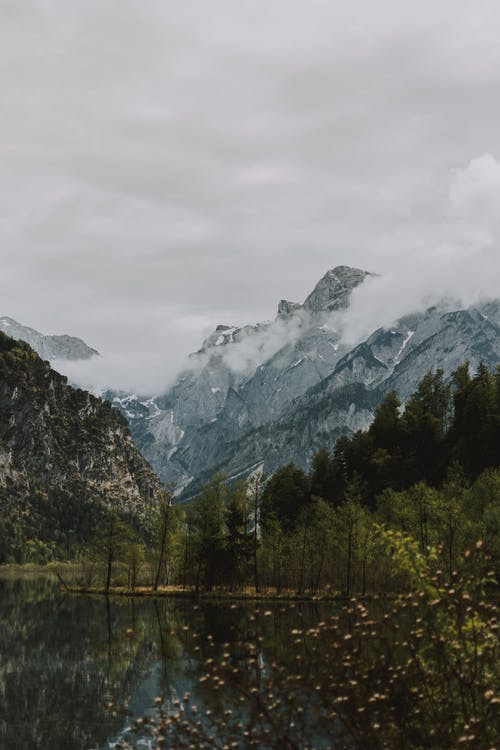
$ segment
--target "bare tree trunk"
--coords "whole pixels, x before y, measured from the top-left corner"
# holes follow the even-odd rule
[[[187,584],[187,575],[189,556],[189,530],[186,530],[185,542],[184,553],[184,559],[183,582],[182,587],[185,591]]]
[[[452,524],[452,522],[450,519],[449,526],[449,578],[451,583],[453,571],[453,561],[454,543],[455,531]]]
[[[319,588],[325,557],[325,552],[323,547],[322,551],[319,564],[317,573],[314,581],[312,587],[312,595],[315,595]]]
[[[158,563],[153,589],[155,592],[158,588],[164,556],[166,543],[166,539],[168,527],[168,517],[170,506],[170,502],[163,507],[162,520],[162,524],[160,546],[160,550]]]
[[[307,535],[306,526],[304,525],[303,529],[303,533],[302,546],[300,568],[299,579],[299,583],[297,591],[297,594],[300,595],[304,592],[302,591],[303,585],[305,562],[306,543]]]
[[[258,492],[258,485],[256,484],[254,491],[254,518],[253,549],[254,573],[254,584],[256,593],[260,592],[259,580],[258,559],[258,499],[259,501]]]
[[[350,593],[351,578],[352,556],[352,545],[353,529],[353,525],[352,521],[349,522],[348,541],[347,557],[346,572],[346,594],[349,595]]]
[[[113,554],[112,541],[110,538],[110,542],[108,550],[107,573],[105,589],[105,592],[108,593],[110,588],[111,578],[112,572]]]

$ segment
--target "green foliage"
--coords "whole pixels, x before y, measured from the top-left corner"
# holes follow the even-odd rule
[[[116,563],[127,558],[130,566],[131,555],[138,556],[137,538],[133,528],[127,523],[114,511],[109,511],[104,518],[93,538],[93,549],[95,557],[103,562],[106,568],[105,577],[105,590],[109,591],[112,581],[113,568]]]
[[[204,487],[190,509],[182,532],[183,560],[179,577],[185,586],[209,589],[216,585],[238,589],[252,584],[256,590],[274,588],[277,592],[294,591],[299,595],[317,595],[319,591],[334,590],[347,595],[379,591],[396,592],[410,584],[402,578],[402,566],[380,551],[380,526],[411,537],[424,561],[439,548],[446,563],[443,570],[449,581],[460,566],[464,550],[478,538],[482,538],[495,570],[500,567],[500,468],[491,468],[477,475],[465,463],[456,461],[465,441],[462,431],[473,426],[471,411],[479,409],[480,423],[475,440],[492,440],[493,414],[500,403],[500,370],[494,378],[483,367],[473,379],[466,365],[455,373],[452,384],[444,382],[442,370],[426,375],[403,409],[395,393],[389,393],[379,408],[370,429],[339,440],[333,455],[322,449],[314,456],[310,475],[291,464],[284,466],[265,482],[245,489],[241,484],[229,485],[219,476]],[[479,450],[487,465],[494,458],[483,447]]]
[[[445,480],[452,465],[457,462],[463,467],[466,479],[473,479],[486,469],[500,465],[500,374],[495,377],[482,365],[474,377],[470,376],[468,365],[463,365],[453,374],[451,383],[445,383],[442,370],[431,372],[425,376],[402,410],[395,393],[390,393],[378,408],[373,423],[367,431],[338,441],[330,466],[331,485],[324,490],[325,495],[332,496],[332,489],[343,494],[347,483],[356,473],[365,480],[367,487],[366,502],[373,506],[376,498],[386,488],[402,490],[420,481],[439,487]],[[328,467],[323,464],[322,474],[327,475]],[[335,476],[340,473],[343,477],[342,482]]]
[[[133,542],[125,545],[123,558],[128,571],[128,579],[129,587],[133,590],[135,589],[138,581],[138,577],[145,560],[145,550],[144,545],[138,542]]]
[[[171,581],[172,573],[177,563],[180,552],[180,536],[182,511],[173,504],[173,497],[170,491],[160,495],[157,501],[154,515],[153,552],[154,578],[153,587],[156,591],[161,582],[166,585]]]
[[[215,583],[224,578],[226,555],[226,538],[227,530],[225,516],[228,489],[222,476],[217,475],[205,485],[201,492],[188,509],[188,523],[191,531],[192,541],[192,559],[195,575],[195,584],[197,591],[201,587],[211,590]]]
[[[277,471],[267,483],[262,496],[261,513],[262,526],[265,534],[267,529],[272,527],[275,520],[286,530],[291,530],[297,523],[300,513],[310,503],[310,483],[308,477],[303,471],[292,464],[288,464]]]
[[[231,489],[230,496],[227,502],[226,515],[227,538],[226,543],[226,557],[228,569],[230,573],[230,584],[232,590],[237,590],[249,578],[253,546],[253,533],[251,518],[250,504],[245,484],[240,483]]]

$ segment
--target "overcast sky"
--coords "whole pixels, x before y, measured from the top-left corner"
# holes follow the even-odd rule
[[[381,292],[356,303],[375,319],[443,293],[469,298],[500,292],[500,11],[499,1],[419,0],[181,0],[0,0],[0,195],[1,313],[46,332],[79,335],[105,355],[110,377],[118,384],[157,389],[170,378],[187,352],[197,348],[206,332],[218,323],[242,323],[274,317],[278,298],[302,301],[323,273],[337,264],[348,264],[385,274]]]

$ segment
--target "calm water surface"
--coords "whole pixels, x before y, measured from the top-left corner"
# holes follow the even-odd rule
[[[61,593],[57,581],[42,577],[13,579],[0,577],[0,750],[108,750],[130,723],[130,715],[137,716],[149,710],[157,694],[171,700],[189,691],[200,708],[211,704],[213,697],[197,684],[207,655],[216,656],[229,646],[231,658],[244,660],[245,654],[234,652],[255,643],[256,634],[262,637],[261,647],[263,658],[271,658],[278,653],[285,653],[291,628],[314,625],[324,616],[324,610],[316,605],[264,605],[272,614],[263,616],[264,607],[254,620],[252,606],[218,603],[198,605],[192,600],[151,600],[76,596]],[[215,646],[209,647],[208,634],[213,635]],[[109,701],[115,701],[116,708],[109,709]]]

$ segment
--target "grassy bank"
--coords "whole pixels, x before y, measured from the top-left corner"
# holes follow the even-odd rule
[[[0,565],[0,577],[10,578],[46,576],[57,578],[58,574],[64,577],[74,576],[80,567],[80,563],[70,562],[51,562],[46,564],[26,563],[21,564],[9,563]]]
[[[234,592],[226,590],[200,591],[173,586],[161,587],[154,591],[151,587],[139,586],[134,589],[122,586],[111,586],[108,592],[102,587],[86,587],[68,585],[63,589],[69,593],[81,595],[119,596],[141,598],[173,598],[184,599],[232,601],[267,602],[325,602],[346,601],[351,597],[336,591],[325,591],[314,595],[300,594],[290,590],[283,591],[278,594],[273,590],[268,590],[257,593],[252,590],[245,590]],[[372,600],[380,598],[389,599],[393,596],[375,594],[363,598]]]

